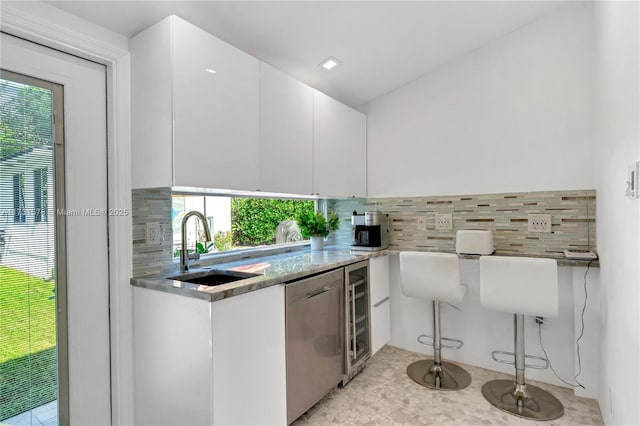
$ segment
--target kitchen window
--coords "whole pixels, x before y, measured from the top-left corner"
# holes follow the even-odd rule
[[[303,241],[296,220],[301,213],[316,210],[316,201],[307,199],[285,199],[246,197],[188,195],[172,195],[173,256],[178,257],[181,246],[181,226],[184,215],[188,212],[194,210],[201,212],[206,217],[214,242],[205,242],[203,237],[204,229],[198,220],[189,220],[187,228],[187,248],[192,251],[195,246],[200,254],[221,252],[280,244],[294,244]]]

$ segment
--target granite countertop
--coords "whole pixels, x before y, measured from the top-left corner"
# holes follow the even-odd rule
[[[335,247],[327,247],[324,251],[313,252],[307,247],[291,252],[269,255],[264,255],[253,258],[200,267],[191,269],[188,273],[194,273],[210,271],[229,271],[233,273],[252,273],[260,275],[216,286],[194,284],[169,278],[181,274],[177,270],[172,272],[154,276],[135,278],[130,279],[130,285],[204,300],[212,302],[264,288],[281,284],[379,256],[399,253],[399,250],[390,249],[374,252],[351,251],[347,248]],[[574,260],[562,258],[556,258],[559,266],[585,266],[589,265],[589,260]],[[480,255],[458,255],[462,259],[478,259]],[[600,266],[598,260],[593,260],[590,266],[595,267]]]
[[[291,281],[351,264],[389,253],[385,251],[371,252],[355,252],[345,249],[330,247],[322,251],[312,252],[309,248],[287,253],[256,257],[256,258],[212,265],[190,270],[189,273],[211,270],[254,273],[260,275],[225,284],[213,286],[195,284],[169,279],[181,273],[175,272],[149,277],[131,278],[131,285],[213,302],[219,300]]]
[[[557,261],[558,266],[587,266],[591,262],[590,267],[599,267],[599,259],[590,260],[572,259],[568,259],[564,257],[547,256],[533,255],[526,255],[518,254],[517,257],[549,258]],[[481,255],[475,255],[459,254],[459,259],[479,259]],[[495,256],[500,256],[513,257],[514,255],[507,254],[503,254],[498,252],[493,254]]]
[[[579,266],[585,267],[590,263],[590,267],[599,267],[599,259],[590,260],[574,259],[570,259],[560,256],[545,256],[525,254],[518,254],[516,255],[508,253],[495,252],[490,256],[521,257],[546,258],[556,260],[559,267],[560,266]],[[457,254],[460,259],[475,260],[479,259],[482,255],[472,254],[458,254],[453,251],[439,251],[443,253],[448,253]],[[382,254],[397,254],[404,250],[389,249],[385,249]]]

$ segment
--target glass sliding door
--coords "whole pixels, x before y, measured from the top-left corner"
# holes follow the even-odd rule
[[[67,409],[66,322],[66,303],[64,257],[64,223],[55,212],[64,208],[64,166],[62,114],[63,90],[61,86],[0,69],[0,423],[12,425],[58,425],[58,411]]]

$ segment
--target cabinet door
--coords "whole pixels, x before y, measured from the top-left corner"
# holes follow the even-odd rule
[[[374,354],[390,341],[390,287],[389,264],[389,255],[371,258],[369,270],[371,290],[371,323],[372,345],[372,355]]]
[[[211,303],[212,346],[213,354],[212,361],[213,425],[287,425],[285,314],[285,303],[284,284],[266,288]]]
[[[246,190],[255,190],[259,188],[259,64],[258,60],[179,18],[174,17],[173,76],[174,156],[174,167],[175,185]]]
[[[390,331],[390,300],[387,298],[372,307],[371,321],[372,323],[372,356],[384,346],[384,345],[390,341],[391,334]]]
[[[362,197],[366,196],[366,117],[359,112],[352,109],[330,97],[314,89],[314,190],[322,196],[352,197],[350,196]]]
[[[166,18],[130,39],[129,46],[131,54],[131,136],[132,188],[168,187],[173,185],[172,116],[171,30],[172,18]]]
[[[370,259],[370,274],[371,296],[371,304],[374,305],[378,303],[382,300],[389,297],[390,291],[389,264],[389,255],[376,257]]]
[[[260,187],[262,191],[297,194],[310,194],[313,190],[312,182],[313,172],[313,89],[265,63],[260,63]]]

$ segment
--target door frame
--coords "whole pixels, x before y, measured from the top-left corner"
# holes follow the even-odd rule
[[[107,162],[108,209],[125,209],[131,214],[130,104],[130,57],[127,38],[108,31],[47,4],[36,2],[4,2],[0,16],[0,30],[8,34],[105,65],[107,74]],[[112,425],[128,425],[134,422],[133,386],[132,319],[132,294],[129,282],[132,272],[132,235],[131,220],[130,216],[108,216],[110,318],[111,396]]]

